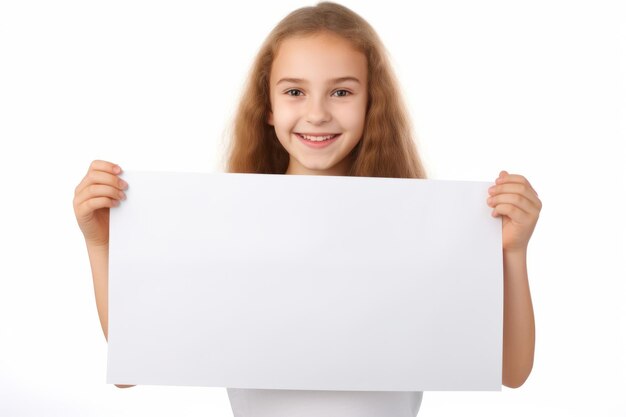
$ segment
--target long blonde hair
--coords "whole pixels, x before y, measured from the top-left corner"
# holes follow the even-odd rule
[[[413,140],[408,114],[402,99],[397,81],[392,71],[385,48],[373,28],[360,16],[346,7],[330,2],[322,2],[315,6],[297,9],[280,21],[265,40],[256,57],[235,116],[230,146],[227,153],[227,173],[251,173],[284,174],[288,167],[289,155],[279,142],[273,126],[268,124],[268,116],[271,110],[269,84],[271,67],[282,41],[293,36],[305,36],[327,31],[345,38],[366,56],[368,68],[368,102],[362,138],[348,157],[352,162],[347,175],[358,176],[404,178],[425,178],[426,174]]]

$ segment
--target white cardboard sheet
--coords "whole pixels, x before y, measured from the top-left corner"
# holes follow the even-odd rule
[[[502,300],[503,295],[501,219],[492,217],[486,203],[488,182],[322,176],[207,173],[125,172],[122,176],[129,184],[126,201],[110,212],[108,383],[280,389],[392,391],[439,390],[501,390]]]

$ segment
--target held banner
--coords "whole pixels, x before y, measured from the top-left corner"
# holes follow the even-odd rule
[[[129,184],[127,199],[110,211],[108,383],[279,389],[397,391],[453,390],[501,390],[503,288],[501,218],[492,218],[487,202],[489,182],[323,176],[212,173],[126,172],[121,175]]]

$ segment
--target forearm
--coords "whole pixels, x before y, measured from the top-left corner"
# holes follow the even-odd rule
[[[97,309],[101,325],[106,340],[108,340],[108,255],[109,253],[108,246],[104,246],[90,245],[88,242],[87,246],[92,273]],[[136,386],[134,385],[128,385],[114,384],[119,388],[126,388]]]
[[[87,247],[91,268],[97,309],[101,326],[105,337],[108,341],[108,257],[109,251],[108,246],[98,246],[87,243]]]
[[[512,252],[504,251],[504,316],[503,339],[503,384],[509,387],[516,388],[524,383],[531,371],[534,359],[535,333],[534,315],[528,279],[526,260],[526,251]]]

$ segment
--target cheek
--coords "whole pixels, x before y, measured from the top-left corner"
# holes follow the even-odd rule
[[[351,130],[360,135],[362,132],[364,126],[365,114],[365,107],[360,105],[348,108],[344,108],[336,115],[341,118],[343,127]]]
[[[293,106],[285,105],[278,102],[274,109],[273,113],[274,125],[279,128],[289,128],[291,124],[293,124],[296,118],[297,113]]]

